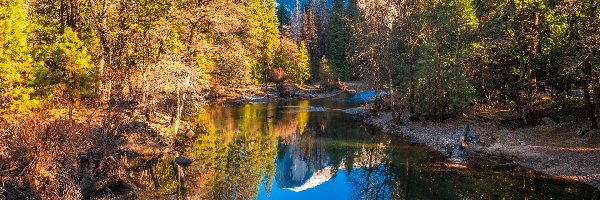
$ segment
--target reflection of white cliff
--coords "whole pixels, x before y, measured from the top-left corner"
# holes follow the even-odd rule
[[[293,164],[291,168],[292,178],[293,181],[303,181],[308,172],[308,167],[306,162],[298,158],[294,158],[296,159],[293,159]]]
[[[283,188],[296,192],[300,192],[308,189],[313,188],[326,182],[331,179],[331,178],[335,172],[334,171],[332,167],[326,167],[323,169],[315,171],[311,177],[302,185],[297,187],[291,188]]]
[[[285,184],[279,183],[288,187],[282,188],[296,192],[299,192],[316,187],[330,180],[336,172],[332,166],[328,166],[310,173],[307,162],[297,157],[290,161],[286,171],[290,176],[292,182]],[[381,143],[369,148],[363,147],[362,149],[355,152],[352,164],[352,169],[371,169],[378,168],[384,165],[387,157],[383,150],[387,144]],[[339,165],[339,170],[346,170],[346,161],[342,160]],[[284,170],[286,165],[278,165],[278,168]],[[293,183],[300,184],[302,185],[293,185]],[[278,173],[282,173],[282,171],[278,171]],[[284,181],[283,179],[278,181]]]

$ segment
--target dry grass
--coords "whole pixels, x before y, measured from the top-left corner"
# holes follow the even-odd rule
[[[0,144],[3,148],[2,157],[2,164],[4,169],[11,169],[2,174],[3,183],[7,184],[6,198],[17,199],[29,196],[45,199],[63,198],[68,199],[80,199],[81,195],[78,189],[77,171],[77,157],[76,152],[80,152],[89,146],[90,140],[83,132],[88,132],[87,127],[79,125],[75,128],[75,124],[62,120],[45,120],[45,115],[38,115],[24,120],[20,123],[14,123],[3,125],[3,129],[8,131],[2,132],[3,138]]]
[[[5,121],[0,123],[0,199],[81,199],[90,195],[88,189],[83,186],[82,176],[90,173],[92,177],[118,175],[119,159],[115,159],[115,151],[107,150],[115,147],[116,138],[108,132],[116,125],[110,125],[113,120],[106,120],[104,125],[100,124],[102,117],[95,114],[95,111],[89,111],[82,113],[72,122],[61,118],[56,118],[54,114],[47,112],[42,112],[10,123]],[[91,152],[100,153],[99,159],[95,159],[93,163],[82,161],[80,156]]]

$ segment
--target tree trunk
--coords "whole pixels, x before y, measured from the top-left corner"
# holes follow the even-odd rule
[[[104,102],[104,81],[103,81],[105,62],[105,58],[104,53],[100,53],[97,67],[98,79],[98,85],[96,90],[96,94],[100,97],[100,101]]]
[[[178,135],[179,125],[183,108],[183,104],[182,97],[180,93],[180,86],[178,86],[176,90],[176,109],[174,119],[173,121],[174,125],[174,135]]]
[[[460,69],[462,67],[460,61],[459,54],[460,56],[461,40],[461,29],[459,26],[457,29],[458,36],[455,45],[455,60],[453,73],[455,77],[454,79],[455,81],[454,85],[455,87],[454,92],[456,96],[462,97],[461,92],[461,83],[458,77],[460,77],[461,76]],[[450,113],[451,110],[446,105],[446,113]]]
[[[596,60],[595,56],[596,54],[596,50],[592,48],[591,56],[590,60],[586,64],[584,68],[584,81],[583,85],[584,93],[585,100],[588,107],[588,116],[591,124],[590,129],[597,129],[598,125],[596,115],[596,105],[593,103],[591,95],[589,90],[590,82],[595,91],[598,87],[599,83],[597,83],[598,79],[594,73],[596,65]],[[596,18],[596,10],[595,1],[593,0],[589,3],[591,4],[589,13],[592,18]],[[593,92],[597,94],[594,96],[598,96],[598,91]],[[598,101],[598,99],[594,99],[594,101]]]
[[[527,103],[522,94],[525,90],[526,84],[527,84],[525,78],[525,68],[523,65],[523,61],[521,60],[517,60],[520,72],[520,75],[518,81],[518,86],[516,90],[516,94],[515,94],[517,99],[516,104],[519,115],[524,123],[527,124],[527,120],[526,115],[528,109]],[[521,56],[523,56],[523,53],[521,53]]]
[[[60,0],[60,17],[61,29],[64,29],[65,27],[65,20],[66,22],[65,18],[66,12],[64,1],[64,0]]]
[[[409,69],[408,95],[408,101],[409,117],[411,120],[415,118],[416,113],[415,104],[415,85],[416,81],[414,75],[415,77],[415,71],[413,57],[413,48],[412,39],[413,33],[411,24],[413,23],[409,22],[407,23],[408,29],[408,40],[410,47],[408,54],[407,62]]]
[[[100,97],[100,101],[107,102],[111,99],[106,95],[110,93],[106,91],[107,89],[105,83],[105,74],[104,74],[106,66],[106,59],[109,51],[110,51],[108,42],[106,38],[104,27],[106,23],[107,19],[105,14],[107,5],[106,1],[103,2],[101,13],[98,13],[96,5],[93,0],[88,0],[88,4],[89,4],[92,16],[95,20],[95,27],[100,40],[101,47],[102,47],[100,51],[97,69],[98,77],[97,95]]]
[[[264,71],[264,87],[265,93],[267,98],[269,98],[268,85],[268,68],[265,68]]]
[[[590,63],[592,78],[591,78],[594,91],[594,97],[593,97],[595,104],[595,113],[597,117],[599,113],[600,115],[600,78],[598,74],[596,66],[597,64],[596,56],[598,55],[598,51],[594,49],[593,49],[591,54],[592,58],[591,57]]]
[[[532,48],[530,54],[529,67],[528,69],[529,73],[530,95],[531,100],[533,100],[533,96],[537,95],[538,90],[537,85],[537,80],[535,67],[536,67],[539,48],[539,37],[540,27],[539,23],[540,13],[535,13],[535,33],[533,43],[531,47]]]
[[[73,100],[69,100],[68,115],[70,124],[71,123],[73,123],[73,109],[74,105]]]
[[[595,107],[591,99],[590,91],[589,88],[590,84],[589,83],[591,79],[592,73],[592,69],[591,62],[584,67],[584,73],[585,77],[583,78],[582,83],[584,94],[584,100],[586,101],[586,105],[588,108],[588,117],[590,121],[591,124],[590,129],[596,129],[598,128],[597,119],[595,115]]]
[[[412,59],[412,51],[411,54],[409,56],[409,82],[409,92],[408,90],[409,96],[409,110],[410,118],[413,119],[415,118],[416,112],[415,114],[416,111],[415,106],[416,108],[415,101],[415,86],[416,82],[415,77],[415,70]]]
[[[439,121],[441,121],[442,115],[442,97],[443,93],[441,85],[441,63],[439,41],[436,41],[435,53],[436,55],[436,77],[435,81],[436,87],[436,95],[435,99],[436,99],[435,105],[436,109],[436,113]]]
[[[441,43],[440,34],[440,23],[437,17],[438,11],[436,10],[435,15],[436,13],[435,24],[435,40],[436,38],[435,45],[435,64],[436,76],[435,80],[436,88],[435,100],[436,100],[435,105],[438,121],[441,121],[443,105],[442,104],[444,92],[442,91],[441,80],[441,54],[440,50],[441,48],[440,41]],[[441,7],[441,3],[438,3],[437,8],[436,9],[440,9]]]
[[[591,60],[590,60],[592,79],[592,84],[594,89],[594,93],[595,109],[597,116],[600,115],[600,79],[596,65],[598,64],[597,57],[599,54],[598,49],[592,48],[591,53]],[[588,16],[592,17],[592,20],[596,20],[597,13],[598,5],[597,5],[595,0],[591,0],[590,3],[590,15]]]
[[[397,113],[395,112],[401,112],[396,110],[395,109],[395,98],[392,75],[392,71],[391,66],[390,67],[388,63],[388,76],[390,97],[391,110],[394,115]],[[396,120],[398,119],[393,119]]]
[[[106,98],[107,102],[111,103],[110,102],[111,100],[112,84],[112,80],[108,80],[108,82],[106,88],[106,96],[107,100]]]
[[[69,0],[69,4],[68,15],[69,16],[68,21],[69,26],[73,29],[73,31],[77,32],[78,34],[79,35],[81,27],[80,10],[80,5],[79,0]]]

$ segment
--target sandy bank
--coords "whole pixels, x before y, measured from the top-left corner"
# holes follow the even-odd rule
[[[552,176],[572,180],[581,181],[600,189],[600,136],[578,135],[576,127],[581,127],[585,124],[574,124],[579,122],[575,122],[563,124],[556,124],[552,123],[523,128],[508,128],[484,122],[464,119],[457,119],[440,122],[428,121],[417,122],[413,121],[405,121],[399,125],[393,124],[391,112],[381,113],[375,116],[368,115],[368,107],[360,107],[344,110],[344,112],[362,117],[367,124],[380,128],[387,134],[404,136],[414,142],[432,147],[447,157],[451,154],[453,132],[461,130],[464,125],[469,125],[474,134],[480,137],[480,142],[468,145],[467,163],[477,159],[482,159],[481,155],[488,157],[497,157],[506,158],[515,164],[536,170]]]

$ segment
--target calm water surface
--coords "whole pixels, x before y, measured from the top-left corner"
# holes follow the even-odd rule
[[[339,109],[355,106],[339,99],[326,99],[314,101],[304,101],[282,104],[251,104],[234,107],[212,107],[195,118],[197,134],[193,139],[182,138],[178,148],[182,155],[192,158],[193,164],[185,169],[173,164],[174,157],[164,157],[147,161],[126,173],[135,185],[135,191],[140,199],[600,199],[600,191],[583,184],[544,177],[529,170],[510,167],[488,167],[474,166],[464,169],[448,168],[440,163],[447,162],[440,154],[424,146],[413,144],[402,139],[383,135],[343,112]]]

